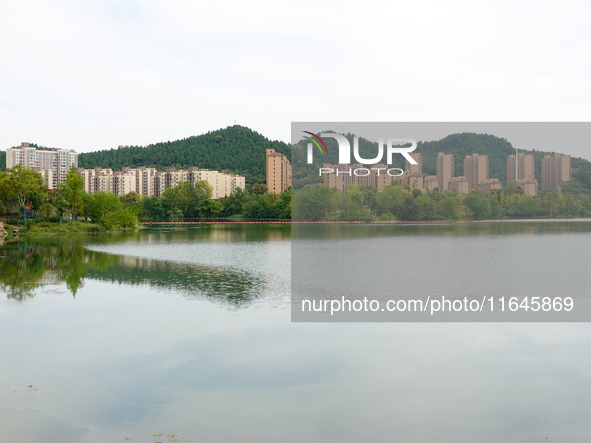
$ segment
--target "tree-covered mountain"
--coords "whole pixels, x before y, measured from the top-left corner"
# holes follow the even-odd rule
[[[184,168],[192,166],[225,172],[230,172],[245,176],[249,185],[265,182],[265,153],[267,148],[272,148],[279,152],[289,155],[289,145],[280,141],[272,141],[260,134],[246,127],[235,125],[226,128],[179,140],[158,143],[144,147],[138,146],[133,146],[87,153],[80,153],[79,158],[79,167],[86,168],[102,167],[120,171],[123,167],[136,167],[143,166],[161,169],[168,167]]]

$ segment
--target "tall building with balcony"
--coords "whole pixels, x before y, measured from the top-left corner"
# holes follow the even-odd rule
[[[488,156],[476,154],[471,154],[473,155],[466,156],[464,160],[464,176],[468,179],[469,187],[469,191],[479,186],[481,182],[489,178],[488,176],[489,172],[489,167]]]
[[[67,174],[72,166],[78,167],[78,153],[72,150],[56,148],[46,149],[38,149],[29,145],[29,143],[23,142],[20,147],[14,148],[8,148],[6,151],[6,167],[11,168],[17,165],[21,165],[39,171],[47,182],[48,189],[57,189],[59,183],[64,182]]]
[[[524,178],[520,178],[517,181],[518,186],[522,189],[524,194],[530,196],[538,196],[538,180],[533,177],[526,177]]]
[[[440,152],[437,158],[437,172],[438,186],[440,191],[449,189],[449,183],[454,176],[454,160],[453,155]]]
[[[524,179],[530,177],[535,177],[535,162],[533,154],[518,153],[517,157],[514,155],[509,155],[507,159],[507,181],[511,181],[515,180]],[[515,164],[517,159],[517,165]]]
[[[542,160],[542,189],[550,189],[559,190],[562,182],[570,181],[571,177],[571,157],[567,155],[556,154],[553,156],[546,155]]]
[[[266,149],[266,180],[267,192],[271,194],[279,194],[282,192],[286,192],[292,184],[292,170],[290,162],[285,155],[277,152],[273,149]]]

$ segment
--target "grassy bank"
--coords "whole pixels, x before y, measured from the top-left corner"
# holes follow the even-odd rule
[[[116,232],[133,231],[136,229],[121,229],[109,231],[102,225],[97,223],[76,221],[63,221],[62,223],[46,222],[28,223],[27,226],[4,223],[4,229],[8,234],[8,238],[12,238],[13,234],[13,227],[18,227],[18,236],[31,235],[43,235],[66,234],[95,234],[109,232]]]

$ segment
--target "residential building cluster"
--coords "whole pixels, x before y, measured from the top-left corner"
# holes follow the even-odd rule
[[[239,187],[245,189],[245,177],[196,167],[190,167],[186,170],[178,170],[174,168],[168,168],[165,172],[158,171],[154,168],[141,167],[135,168],[126,167],[121,171],[100,168],[88,169],[77,168],[77,172],[84,178],[84,188],[87,192],[102,191],[120,196],[133,192],[146,196],[159,196],[165,189],[176,186],[183,181],[188,181],[194,184],[202,179],[212,186],[212,198],[217,199],[231,194]],[[32,147],[27,143],[21,143],[20,147],[6,149],[6,167],[10,168],[19,165],[31,168],[39,172],[47,183],[48,189],[57,189],[59,184],[65,181],[66,177],[72,166],[78,167],[78,153],[72,150],[54,148],[50,149],[39,149]]]
[[[386,187],[394,184],[407,185],[414,189],[429,190],[451,190],[462,193],[468,194],[474,189],[479,188],[485,193],[504,188],[501,179],[489,177],[489,160],[487,155],[474,154],[465,156],[463,163],[464,169],[464,176],[455,176],[455,165],[453,155],[440,152],[437,157],[436,176],[423,174],[421,154],[417,153],[410,154],[417,164],[415,165],[405,160],[404,173],[398,176],[386,174],[387,166],[379,164],[366,168],[359,164],[347,165],[339,165],[323,164],[325,170],[333,169],[332,173],[322,174],[323,185],[336,189],[343,190],[352,183],[356,183],[360,186],[370,186],[375,188],[380,192]],[[507,157],[507,182],[516,180],[518,185],[526,195],[534,196],[538,195],[539,183],[535,175],[535,164],[533,154],[518,153]],[[562,183],[571,179],[571,157],[567,155],[556,154],[552,156],[546,155],[542,161],[542,189],[550,189],[559,190]],[[360,168],[369,169],[368,174],[355,174],[355,170]]]
[[[63,182],[72,165],[78,167],[78,153],[72,150],[56,148],[46,149],[39,149],[31,147],[29,143],[23,142],[20,147],[6,149],[6,167],[11,168],[17,165],[21,165],[35,170],[39,172],[47,184],[48,189],[57,189],[59,183]]]
[[[174,187],[183,182],[189,182],[195,184],[199,181],[206,181],[212,188],[212,200],[227,196],[235,192],[236,188],[245,188],[245,177],[196,167],[190,167],[185,170],[179,170],[175,168],[167,168],[165,172],[158,171],[154,168],[140,167],[136,168],[124,167],[122,171],[114,171],[110,169],[97,168],[91,169],[77,169],[78,173],[84,178],[84,188],[86,192],[102,191],[120,196],[135,192],[143,196],[159,196],[168,188]]]

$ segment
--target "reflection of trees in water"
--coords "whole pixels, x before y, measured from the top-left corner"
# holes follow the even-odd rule
[[[161,244],[167,241],[181,242],[186,241],[223,243],[284,241],[291,239],[291,225],[287,224],[213,224],[211,225],[178,226],[167,226],[144,229],[135,233],[111,234],[107,236],[98,236],[92,239],[94,244],[107,244],[112,243],[118,239],[130,243],[146,244],[155,243]]]
[[[451,237],[505,235],[526,235],[570,233],[587,233],[591,231],[591,223],[585,223],[535,222],[529,221],[524,223],[514,222],[496,222],[441,224],[300,224],[293,227],[294,240],[340,240],[363,239],[379,237],[418,236],[442,236]]]
[[[74,296],[83,285],[85,273],[91,268],[107,268],[117,266],[120,257],[98,252],[84,250],[82,241],[72,238],[64,238],[62,239],[44,239],[40,241],[31,240],[6,242],[0,245],[0,288],[7,293],[8,297],[19,300],[34,296],[37,288],[46,284],[58,284],[64,282]]]
[[[86,250],[83,238],[68,237],[0,243],[0,289],[7,293],[7,297],[19,300],[34,296],[36,289],[45,284],[59,284],[63,282],[74,296],[83,285],[85,277],[103,281],[170,289],[180,292],[187,296],[211,299],[237,307],[254,300],[260,294],[261,280],[248,272],[221,267],[203,266],[116,255]]]
[[[119,265],[115,269],[102,270],[90,270],[86,276],[94,279],[134,285],[148,285],[154,287],[169,289],[180,292],[185,296],[211,299],[235,306],[240,306],[257,298],[261,292],[262,280],[249,272],[222,267],[205,266],[134,257],[122,256]]]

